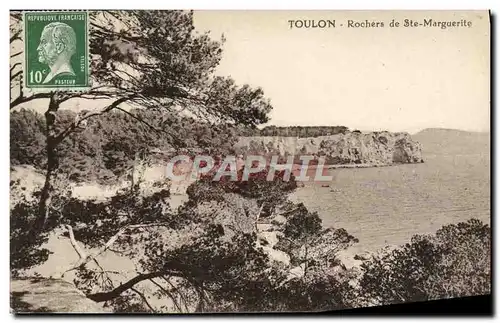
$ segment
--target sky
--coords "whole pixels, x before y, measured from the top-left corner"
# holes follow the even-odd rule
[[[200,31],[209,31],[214,39],[225,35],[224,55],[216,74],[233,77],[239,83],[262,87],[274,107],[269,124],[281,126],[292,125],[343,125],[352,129],[371,130],[407,131],[411,133],[430,127],[459,129],[473,131],[489,131],[490,119],[490,72],[489,19],[487,12],[394,12],[284,11],[195,11],[195,28]],[[409,27],[389,28],[392,18],[403,23],[404,19],[444,21],[471,21],[472,27],[451,28]],[[336,28],[290,28],[289,20],[322,20],[336,20]],[[347,28],[348,20],[363,21],[367,20],[384,22],[384,28]]]

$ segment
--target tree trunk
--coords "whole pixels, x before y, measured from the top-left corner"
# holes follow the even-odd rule
[[[57,168],[57,158],[54,147],[47,143],[47,166],[45,180],[41,193],[39,204],[38,221],[37,228],[42,230],[49,215],[49,210],[51,202],[53,189],[52,180],[55,172]]]
[[[305,256],[304,269],[304,273],[303,280],[305,280],[307,274],[308,266],[308,249],[307,247],[308,243],[306,240],[305,247],[305,251],[304,249]]]
[[[45,180],[44,186],[43,186],[38,207],[38,215],[33,227],[33,232],[40,232],[45,226],[49,213],[53,190],[53,183],[52,183],[54,175],[58,167],[59,162],[56,150],[57,143],[56,138],[57,134],[55,128],[56,113],[59,107],[59,102],[56,100],[55,95],[51,95],[50,101],[48,109],[45,113],[46,129],[46,144],[47,164]]]

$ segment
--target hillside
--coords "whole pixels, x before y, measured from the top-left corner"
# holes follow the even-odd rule
[[[484,132],[473,132],[451,129],[429,128],[423,130],[412,136],[416,140],[420,142],[422,146],[422,152],[424,155],[433,154],[458,155],[490,154],[490,133]]]

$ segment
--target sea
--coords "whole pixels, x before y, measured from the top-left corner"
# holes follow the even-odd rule
[[[321,218],[325,227],[343,228],[359,239],[359,243],[350,248],[351,253],[373,252],[388,245],[401,245],[409,242],[414,234],[432,234],[445,225],[465,221],[471,218],[476,218],[490,225],[490,159],[489,148],[470,153],[456,148],[450,152],[435,150],[426,153],[424,145],[423,155],[424,163],[371,168],[342,168],[329,170],[334,179],[326,188],[324,183],[306,182],[304,187],[297,189],[289,198],[295,202],[302,202],[310,211],[317,212]]]

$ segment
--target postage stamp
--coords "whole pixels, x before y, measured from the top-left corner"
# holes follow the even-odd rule
[[[42,11],[38,12],[24,12],[24,38],[25,42],[24,69],[24,87],[34,91],[77,90],[83,90],[90,87],[88,31],[88,12],[82,11]]]

